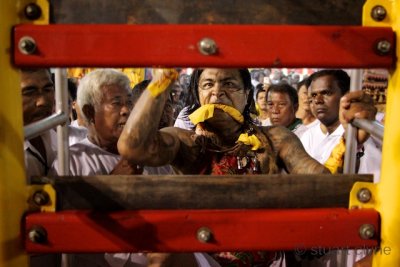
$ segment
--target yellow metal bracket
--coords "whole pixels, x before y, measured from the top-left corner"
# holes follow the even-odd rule
[[[375,0],[371,1],[366,1],[363,7],[362,26],[386,27],[392,27],[393,19],[395,15],[392,9],[393,1],[387,0]]]
[[[397,61],[395,66],[389,71],[390,75],[387,92],[387,98],[385,118],[385,129],[383,141],[382,158],[382,168],[380,182],[377,184],[373,202],[375,208],[380,214],[381,219],[380,242],[381,248],[390,249],[390,254],[375,253],[373,258],[372,267],[400,266],[400,232],[398,228],[400,224],[400,164],[400,150],[398,149],[400,142],[400,125],[398,122],[398,117],[400,98],[400,63],[398,59],[400,55],[400,17],[399,13],[400,9],[400,0],[367,0],[363,8],[363,26],[387,27],[391,27],[396,35],[395,44],[387,44],[386,49],[395,49]]]
[[[22,107],[22,101],[20,92],[19,73],[10,63],[11,54],[13,50],[11,38],[12,29],[15,25],[20,23],[43,24],[48,24],[49,20],[49,0],[0,0],[0,79],[3,90],[0,100],[0,176],[2,179],[0,186],[0,266],[5,267],[24,267],[28,266],[28,258],[21,243],[21,219],[28,208],[27,199],[26,179],[24,166],[23,145],[24,138],[23,134]],[[26,7],[31,3],[28,10]]]
[[[49,24],[49,0],[19,0],[16,2],[17,6],[18,17],[21,23],[30,23],[34,24],[43,25]]]
[[[350,209],[359,209],[363,208],[370,209],[376,209],[376,196],[377,188],[376,184],[365,182],[356,182],[353,186],[350,193],[349,206]]]
[[[40,210],[42,212],[55,212],[56,210],[56,192],[52,185],[50,184],[45,184],[43,185],[30,185],[26,188],[28,188],[28,194],[29,198],[28,201],[29,207],[29,211],[36,211]]]

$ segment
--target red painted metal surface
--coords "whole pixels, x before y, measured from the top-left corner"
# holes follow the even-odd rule
[[[149,210],[137,211],[124,211],[108,213],[98,213],[86,211],[67,211],[55,213],[41,213],[26,215],[25,242],[27,252],[83,252],[172,251],[222,251],[245,250],[297,250],[327,248],[377,247],[378,243],[377,239],[369,240],[362,240],[359,235],[359,229],[362,224],[372,224],[378,230],[379,214],[373,210],[351,210],[335,209],[272,210],[183,210],[153,211]],[[47,242],[43,244],[32,243],[28,238],[28,231],[39,224],[47,231],[48,238]],[[213,232],[213,240],[209,243],[202,243],[197,240],[196,233],[200,227],[208,227]]]
[[[58,67],[86,66],[101,67],[151,67],[155,66],[180,67],[295,67],[390,68],[394,61],[394,34],[392,29],[379,27],[337,26],[284,26],[252,25],[19,25],[14,28],[14,63],[18,66],[35,66]],[[205,37],[212,38],[218,44],[218,54],[209,56],[200,54],[197,46],[199,41]],[[36,41],[37,51],[32,55],[23,55],[18,48],[18,43],[22,36],[30,36]],[[384,56],[379,55],[374,51],[378,41],[383,39],[391,42],[392,46],[391,52]]]

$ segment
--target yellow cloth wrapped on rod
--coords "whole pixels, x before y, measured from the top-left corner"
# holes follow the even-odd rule
[[[252,146],[251,150],[257,150],[259,149],[261,145],[261,141],[258,139],[256,135],[249,135],[246,133],[242,133],[244,134],[241,134],[236,142],[241,142],[245,144],[246,145],[250,145]]]
[[[195,111],[191,114],[190,113],[189,118],[194,125],[196,125],[201,122],[203,122],[208,119],[213,117],[214,113],[214,109],[217,108],[222,110],[227,113],[235,120],[240,123],[243,123],[244,121],[243,115],[237,110],[233,107],[221,104],[207,104],[202,106]]]
[[[337,145],[335,146],[326,162],[325,161],[324,166],[330,170],[332,174],[338,173],[338,169],[342,169],[343,165],[343,158],[346,148],[343,136]]]
[[[153,74],[153,79],[150,83],[147,88],[152,96],[156,97],[166,90],[168,87],[178,76],[179,75],[177,71],[173,69],[159,69],[154,71]]]

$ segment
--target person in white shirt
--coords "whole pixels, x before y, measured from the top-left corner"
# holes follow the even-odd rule
[[[130,82],[127,76],[121,72],[111,69],[98,69],[88,74],[80,81],[77,99],[80,110],[88,130],[88,134],[86,138],[74,144],[70,148],[70,175],[86,176],[93,175],[120,174],[140,174],[141,170],[135,165],[133,166],[122,160],[118,153],[116,145],[120,135],[133,106],[132,99],[132,93],[130,87]],[[75,266],[117,266],[118,262],[114,263],[114,254],[102,254],[70,254],[63,260],[67,259],[68,267]],[[57,158],[54,162],[51,173],[59,174]],[[139,259],[144,258],[146,257],[142,255]]]
[[[303,125],[309,128],[318,123],[318,121],[312,113],[311,111],[309,98],[308,97],[308,89],[306,84],[307,82],[307,78],[300,81],[297,85],[297,92],[299,101],[299,105],[298,109],[296,113],[296,117],[302,120]]]
[[[54,83],[52,82],[50,70],[42,68],[25,68],[20,70],[20,87],[22,95],[23,119],[24,126],[31,124],[46,118],[53,113],[55,101],[55,97]],[[27,180],[34,176],[46,176],[53,162],[56,155],[57,142],[55,130],[49,130],[42,133],[38,136],[24,142],[25,171]],[[36,255],[30,255],[29,259],[31,267],[48,266],[56,266],[60,260],[60,254],[40,254]]]
[[[86,129],[85,122],[80,109],[78,106],[77,99],[77,82],[76,80],[72,78],[68,78],[68,84],[69,102],[70,116],[69,114],[70,120],[70,125],[73,127],[79,128]]]
[[[363,110],[363,114],[355,115],[355,117],[361,115],[368,119],[375,119],[376,109],[373,105],[372,99],[361,91],[357,91],[348,93],[350,86],[350,77],[344,70],[322,70],[312,74],[308,79],[307,84],[311,110],[319,122],[306,131],[300,139],[306,151],[315,159],[322,164],[326,163],[331,154],[332,150],[340,143],[344,135],[346,126],[349,119],[346,119],[346,109],[351,103],[350,98],[360,101],[367,105],[360,106],[359,111]],[[359,129],[357,132],[357,140],[359,147],[363,147],[363,155],[359,160],[359,166],[358,173],[374,173],[376,182],[379,176],[381,161],[381,151],[375,144],[365,131]],[[326,255],[317,255],[318,257],[310,261],[306,260],[302,260],[302,266],[339,266],[342,262],[346,261],[348,266],[352,266],[354,262],[365,256],[361,250],[356,253],[347,250],[343,253],[336,254],[332,251]]]
[[[87,134],[87,129],[86,127],[77,103],[77,87],[76,82],[73,78],[68,78],[68,83],[69,103],[70,123],[68,126],[69,145],[70,146],[86,138]]]
[[[70,175],[86,176],[95,175],[119,175],[142,174],[142,168],[131,164],[121,158],[117,150],[117,141],[132,109],[133,105],[132,92],[130,88],[130,82],[127,76],[121,72],[111,69],[98,69],[85,76],[80,82],[77,99],[79,106],[88,129],[88,136],[83,140],[75,144],[70,147]],[[152,254],[134,253],[98,253],[96,254],[69,254],[64,260],[63,266],[73,267],[78,266],[105,266],[120,267],[118,266],[145,267],[148,263],[148,255],[150,258]],[[58,160],[56,159],[53,165],[52,173],[58,173]],[[146,174],[153,174],[160,170],[156,168],[151,168],[143,173]],[[195,258],[203,259],[201,254],[194,254]]]
[[[296,91],[293,87],[288,84],[284,83],[270,85],[268,89],[267,98],[267,109],[269,116],[272,125],[276,125],[286,127],[294,133],[300,138],[307,129],[302,123],[300,119],[296,118],[296,112],[298,108],[298,96]]]
[[[70,171],[71,175],[83,175],[110,174],[114,171],[114,167],[118,165],[120,158],[116,146],[120,134],[133,106],[129,80],[123,73],[110,69],[100,69],[90,73],[81,80],[78,90],[78,104],[88,130],[88,133],[86,138],[74,144],[70,148]],[[57,172],[57,159],[54,164],[54,167]],[[136,172],[136,166],[133,166],[131,171]]]
[[[184,129],[189,130],[193,130],[195,129],[195,125],[191,122],[188,116],[190,115],[189,106],[185,106],[179,113],[175,121],[173,126],[175,127]]]
[[[22,95],[23,113],[23,122],[25,126],[43,119],[49,116],[53,113],[55,101],[54,85],[51,79],[51,74],[49,69],[21,69],[20,74],[21,78],[20,85]],[[56,154],[56,136],[55,132],[50,130],[43,133],[36,137],[24,142],[25,166],[26,174],[27,178],[34,176],[43,176],[48,174],[48,171],[52,164]]]
[[[268,111],[267,100],[267,89],[264,89],[264,85],[259,83],[256,87],[257,90],[256,95],[256,105],[258,108],[258,112],[259,114],[256,119],[255,124],[261,126],[269,126],[272,124],[271,123]]]
[[[342,125],[343,119],[342,115],[342,122],[339,117],[340,105],[341,98],[349,91],[350,85],[350,77],[344,70],[321,70],[311,75],[308,80],[309,95],[311,100],[310,105],[312,111],[320,123],[313,126],[302,136],[301,140],[306,151],[314,158],[321,163],[324,164],[329,157],[332,150],[337,145],[344,134],[345,129]],[[368,165],[368,169],[360,168],[357,173],[379,173],[381,153],[379,149],[374,149],[374,143],[365,131],[359,130],[357,140],[360,147],[364,146],[364,155],[360,159],[360,167]],[[367,115],[367,119],[375,119],[376,109],[372,104],[372,100],[370,100],[370,105],[362,106]],[[361,91],[349,93],[353,95],[358,94],[360,98],[365,98],[365,102],[370,98]],[[370,160],[373,155],[374,160]]]

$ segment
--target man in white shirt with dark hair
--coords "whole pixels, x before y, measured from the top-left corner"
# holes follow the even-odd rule
[[[347,100],[342,98],[350,90],[350,77],[345,71],[338,69],[331,69],[327,70],[323,70],[313,73],[307,80],[308,93],[310,98],[310,106],[313,114],[318,119],[318,123],[309,128],[301,137],[301,141],[306,151],[315,159],[322,164],[326,164],[331,155],[333,150],[338,146],[344,146],[343,138],[345,133],[345,129],[342,124],[344,117],[341,113],[349,104]],[[372,173],[376,182],[379,178],[381,163],[381,150],[369,136],[363,131],[357,130],[357,139],[359,150],[357,154],[357,159],[359,163],[358,173]],[[365,256],[364,250],[347,250],[337,254],[332,251],[326,255],[316,255],[319,256],[310,261],[305,258],[302,262],[303,266],[311,266],[315,267],[330,266],[341,266],[344,261],[349,266],[353,266],[354,262],[359,260]],[[360,91],[349,93],[359,100],[371,105],[365,105],[359,110],[368,115],[367,119],[375,120],[376,109],[372,104],[372,99]],[[340,170],[342,166],[337,166]]]
[[[20,69],[21,79],[20,85],[22,94],[23,110],[23,121],[25,126],[43,119],[49,116],[53,113],[55,101],[54,85],[51,79],[51,74],[49,69],[37,68],[39,69]],[[48,171],[51,166],[56,155],[57,140],[55,131],[51,130],[43,133],[38,136],[24,142],[25,160],[26,174],[28,178],[32,176],[42,176],[47,175]]]
[[[328,160],[334,147],[339,143],[344,135],[345,130],[341,123],[339,116],[340,100],[345,94],[349,92],[350,84],[350,76],[344,71],[339,69],[335,70],[323,70],[313,73],[308,79],[308,87],[310,99],[310,106],[313,113],[319,121],[318,123],[305,132],[301,138],[302,143],[306,151],[314,158],[318,161],[323,164]],[[357,173],[372,173],[378,176],[380,171],[380,165],[381,151],[364,131],[358,130],[358,138],[360,162],[360,167]],[[369,119],[375,119],[376,109],[371,103],[366,111],[369,115]],[[360,91],[351,94],[359,94],[361,98],[371,99]]]

